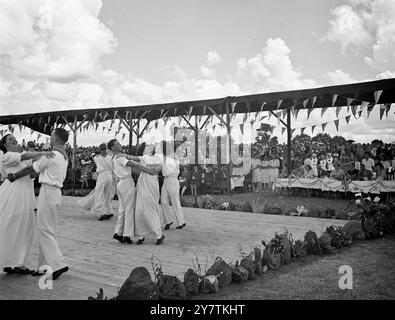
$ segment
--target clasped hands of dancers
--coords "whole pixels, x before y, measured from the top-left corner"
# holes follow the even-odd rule
[[[69,135],[67,131],[61,128],[57,128],[52,132],[50,140],[52,151],[48,152],[31,152],[21,153],[16,138],[11,134],[5,135],[0,141],[0,149],[3,154],[0,159],[3,167],[3,173],[7,178],[0,187],[0,267],[4,267],[4,272],[22,274],[43,275],[43,273],[26,268],[27,258],[33,239],[35,200],[33,181],[30,177],[39,174],[39,181],[41,185],[40,193],[37,202],[37,224],[39,248],[38,261],[39,266],[48,266],[53,270],[52,279],[54,280],[69,269],[57,243],[56,232],[57,217],[60,210],[62,196],[61,191],[67,170],[68,162],[65,146]]]

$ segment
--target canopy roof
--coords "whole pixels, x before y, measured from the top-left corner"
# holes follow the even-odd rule
[[[0,116],[0,124],[20,124],[42,133],[49,135],[55,124],[71,123],[82,120],[100,122],[120,117],[126,119],[130,118],[137,119],[146,119],[150,121],[166,117],[201,115],[211,115],[212,113],[208,106],[217,114],[226,114],[226,103],[230,104],[232,113],[241,113],[282,110],[291,108],[302,109],[346,106],[348,102],[352,106],[366,102],[373,104],[395,103],[395,78],[374,81],[350,84],[298,90],[267,93],[215,99],[178,102],[132,106],[56,111],[37,113]],[[375,92],[382,92],[376,102]],[[353,99],[348,101],[347,97]],[[333,99],[336,94],[337,98]]]

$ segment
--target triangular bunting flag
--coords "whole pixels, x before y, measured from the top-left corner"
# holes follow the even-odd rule
[[[246,113],[245,112],[243,119],[243,123],[245,123],[247,119],[247,117],[248,117]]]
[[[327,123],[323,123],[322,126],[322,131],[324,132],[327,125]]]
[[[334,94],[332,98],[332,106],[333,108],[335,104],[338,96],[337,94]]]
[[[286,130],[287,129],[283,127],[281,128],[282,130],[281,135],[283,135]]]
[[[296,129],[292,129],[291,131],[291,135],[293,135]]]
[[[347,100],[347,107],[349,111],[349,107],[350,107],[352,102],[353,102],[354,99],[350,98],[345,99]]]
[[[368,118],[375,105],[369,105],[367,109],[367,118]]]
[[[298,112],[299,114],[300,109],[296,109],[295,116],[295,120],[298,116]]]
[[[178,116],[178,126],[180,126],[182,121],[182,116]]]
[[[203,113],[205,116],[206,112],[206,108],[208,107],[204,106],[203,109]]]
[[[378,104],[378,102],[383,91],[384,90],[379,90],[374,92],[375,104]]]
[[[250,113],[250,102],[246,102],[246,104],[247,112]]]
[[[310,115],[313,110],[313,108],[309,108],[307,111],[307,120],[308,120]]]
[[[383,104],[381,104],[380,107],[380,120],[382,120],[382,118],[386,109],[385,105]]]
[[[303,108],[306,108],[309,98],[308,98],[304,100],[303,103]]]
[[[155,129],[159,128],[158,127],[158,125],[159,121],[157,120],[155,120]]]
[[[277,111],[279,109],[283,101],[282,99],[280,100],[278,100],[277,105]]]
[[[391,108],[391,103],[386,103],[385,106],[385,110],[386,116],[388,119],[388,114]]]
[[[39,140],[41,138],[41,134],[38,134],[37,136],[37,140]]]
[[[261,105],[260,111],[263,111],[264,105],[267,103],[265,102],[264,101]]]
[[[339,125],[339,119],[335,119],[337,120],[334,120],[334,123],[337,131],[338,131]]]
[[[237,104],[236,102],[231,102],[231,112],[234,113],[235,107]]]
[[[362,101],[361,106],[361,110],[368,106],[369,104],[370,103],[366,101]]]
[[[312,106],[311,107],[313,108],[317,99],[318,98],[314,96],[312,99]]]
[[[351,117],[350,115],[345,118],[345,119],[348,125]],[[355,118],[355,115],[354,116]]]
[[[353,105],[352,107],[351,105],[351,110],[354,117],[356,116],[356,114],[358,106],[357,105]]]
[[[215,131],[216,125],[215,123],[212,127],[213,129],[213,131]]]
[[[126,135],[124,132],[122,136],[122,141],[123,141]]]
[[[302,128],[301,129],[301,133],[299,134],[303,135],[304,133],[305,127],[304,127]]]
[[[189,107],[188,116],[190,120],[193,111],[193,107],[191,107],[193,106]]]
[[[323,107],[321,110],[321,117],[323,117],[323,116],[327,110],[329,108],[327,107]]]
[[[239,124],[241,133],[244,134],[244,124]]]
[[[283,109],[282,112],[282,117],[285,118],[287,114],[287,109]]]

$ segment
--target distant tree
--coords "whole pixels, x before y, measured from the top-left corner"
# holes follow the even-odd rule
[[[331,143],[331,136],[329,134],[325,133],[319,133],[311,139],[312,142],[316,142],[321,143],[327,146],[328,147],[330,147]]]
[[[272,126],[267,123],[261,123],[261,127],[256,130],[257,131],[257,135],[255,139],[255,141],[253,145],[254,149],[260,152],[261,152],[267,148],[270,147],[271,136],[274,128],[274,126]],[[275,143],[275,139],[271,142]],[[278,140],[277,143],[278,145]]]
[[[347,142],[347,141],[344,137],[340,136],[334,136],[331,140],[331,147],[334,148],[341,147],[341,146],[346,144]]]

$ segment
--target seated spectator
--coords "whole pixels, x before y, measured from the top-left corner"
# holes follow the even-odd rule
[[[340,163],[341,162],[337,161],[335,162],[334,163],[334,170],[331,171],[330,178],[333,179],[340,180],[344,180],[345,178],[345,173],[340,167]]]
[[[386,177],[387,175],[381,162],[378,162],[375,166],[373,171],[374,177],[375,179],[380,180],[386,180]]]
[[[361,164],[361,168],[359,178],[361,180],[371,180],[373,176],[373,172],[371,170],[367,170],[364,165],[365,164]]]
[[[359,170],[356,169],[355,163],[351,163],[352,168],[349,169],[346,173],[346,178],[349,180],[358,180],[359,178]]]

